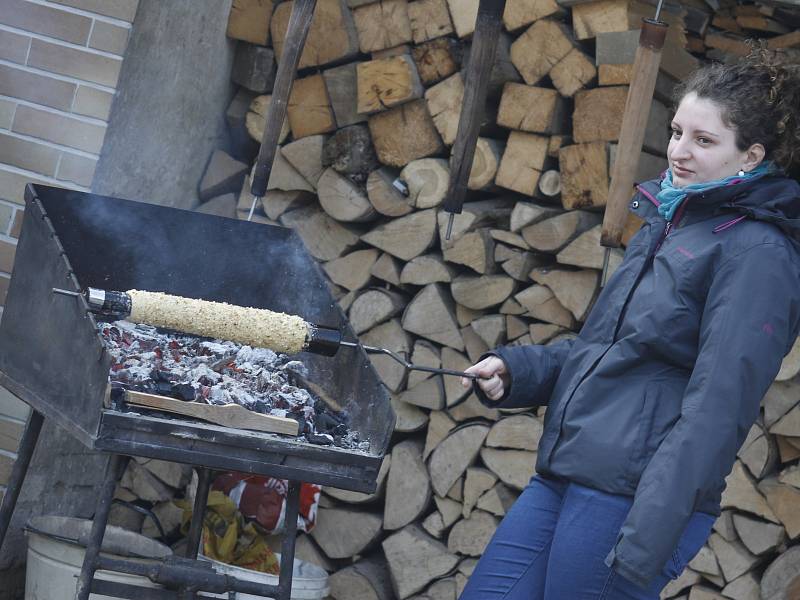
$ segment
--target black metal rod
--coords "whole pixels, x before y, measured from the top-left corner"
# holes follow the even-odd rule
[[[203,523],[211,482],[212,473],[210,469],[202,468],[198,468],[198,484],[195,496],[193,510],[187,542],[185,557],[189,559],[196,559],[198,555],[202,535]]]
[[[290,600],[292,583],[295,549],[300,493],[302,482],[290,479],[287,493],[284,526],[284,532],[282,540],[280,569],[278,589],[279,593],[275,600]]]
[[[130,457],[112,453],[107,464],[105,476],[99,495],[98,502],[94,517],[91,531],[77,585],[75,600],[88,600],[91,590],[93,578],[98,566],[98,559],[117,482]]]
[[[2,547],[26,473],[33,455],[44,420],[44,416],[35,410],[31,409],[24,432],[20,441],[17,452],[17,457],[13,465],[12,469],[0,510],[0,549]]]

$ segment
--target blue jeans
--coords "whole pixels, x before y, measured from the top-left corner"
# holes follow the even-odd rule
[[[459,599],[461,600],[658,600],[660,591],[670,580],[678,577],[686,565],[699,551],[707,539],[716,518],[708,513],[695,512],[682,535],[677,548],[649,589],[639,587],[605,565],[604,559],[615,543],[620,529],[632,504],[632,497],[609,494],[562,479],[545,478],[536,474],[506,515],[484,552]]]

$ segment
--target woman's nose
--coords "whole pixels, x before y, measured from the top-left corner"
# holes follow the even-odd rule
[[[683,136],[679,139],[672,139],[669,144],[668,153],[669,158],[674,161],[679,160],[684,160],[689,158],[689,153],[688,144],[685,142]]]

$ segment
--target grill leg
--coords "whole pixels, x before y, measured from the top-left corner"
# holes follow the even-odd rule
[[[297,517],[298,517],[301,482],[290,480],[287,494],[284,531],[282,540],[279,582],[280,592],[275,600],[290,600],[293,574],[293,568],[297,530]]]
[[[0,548],[1,548],[10,523],[19,494],[40,434],[44,419],[43,414],[31,409],[25,429],[18,448],[17,454],[0,510]]]
[[[207,504],[208,496],[211,484],[212,470],[205,468],[198,468],[198,483],[189,530],[187,537],[187,541],[185,557],[189,559],[196,560],[198,555],[202,536],[203,519]],[[195,600],[197,597],[195,591],[183,588],[179,592],[179,600]]]
[[[97,566],[97,559],[99,555],[117,482],[127,464],[129,457],[116,454],[112,454],[107,465],[105,476],[99,495],[98,505],[96,509],[83,563],[77,586],[75,600],[88,600],[91,590],[91,586]]]

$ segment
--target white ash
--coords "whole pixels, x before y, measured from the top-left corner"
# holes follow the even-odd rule
[[[97,324],[112,360],[110,382],[120,387],[216,405],[235,403],[260,413],[297,419],[307,439],[315,443],[333,443],[340,447],[368,450],[368,442],[359,441],[357,432],[348,431],[345,416],[335,414],[305,389],[292,384],[293,374],[308,377],[308,369],[303,363],[268,349],[240,345],[230,341],[212,340],[161,330],[151,326],[123,321]],[[317,428],[318,412],[326,413],[322,421],[326,426]]]

